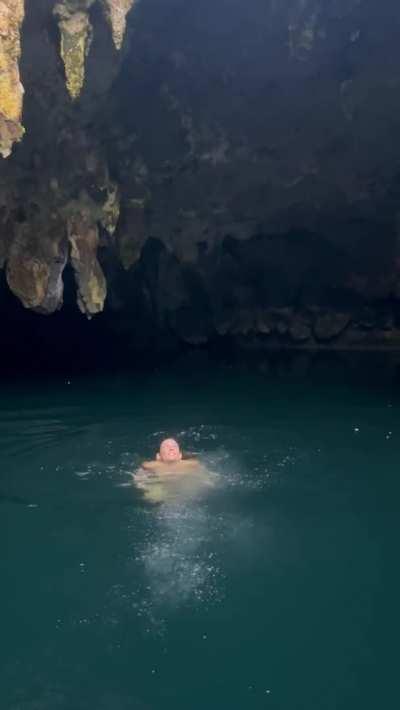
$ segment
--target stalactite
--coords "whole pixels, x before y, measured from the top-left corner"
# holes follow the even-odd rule
[[[110,24],[114,43],[116,48],[120,50],[122,46],[126,28],[126,21],[127,15],[133,6],[135,0],[103,0],[106,16]]]
[[[24,90],[20,80],[19,63],[21,52],[20,31],[24,15],[24,0],[0,0],[0,154],[5,158],[10,155],[13,144],[21,139],[24,133],[24,129],[21,123]]]
[[[85,61],[90,48],[92,33],[92,27],[90,22],[89,11],[96,0],[63,0],[54,7],[54,13],[58,20],[60,35],[60,53],[64,63],[67,87],[72,99],[78,98],[83,88],[85,76]],[[121,49],[126,29],[126,18],[135,0],[101,0],[107,20],[110,26],[114,43],[117,49]]]
[[[78,98],[83,87],[85,75],[85,62],[90,46],[92,31],[88,11],[95,0],[67,0],[63,3],[58,3],[53,10],[57,18],[60,32],[60,52],[64,63],[67,87],[72,99]]]
[[[81,311],[89,317],[103,310],[107,289],[106,280],[97,258],[97,250],[99,242],[98,227],[89,212],[83,210],[68,218],[68,237],[71,249],[70,258],[74,270],[78,291],[78,305]]]

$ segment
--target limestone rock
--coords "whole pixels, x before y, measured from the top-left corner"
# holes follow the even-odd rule
[[[260,310],[256,316],[256,332],[262,335],[270,335],[274,328],[274,323],[271,314],[268,310]]]
[[[102,214],[100,218],[101,224],[110,236],[114,235],[119,219],[120,213],[120,203],[118,187],[110,181],[109,182],[105,189],[107,190],[106,194],[106,198],[102,207]]]
[[[306,341],[310,338],[311,334],[311,327],[303,317],[299,316],[295,316],[292,321],[289,327],[289,334],[293,341],[297,343],[301,343]]]
[[[214,327],[217,334],[222,337],[228,335],[231,331],[234,324],[235,314],[231,311],[227,312],[217,313],[214,319]]]
[[[37,230],[32,230],[27,223],[19,225],[7,258],[6,276],[9,287],[27,309],[31,309],[43,314],[51,314],[60,308],[63,303],[63,285],[62,274],[67,261],[68,251],[65,230],[59,220],[55,219],[46,229],[41,223],[36,224]]]
[[[147,238],[147,234],[145,212],[145,200],[132,199],[126,207],[123,217],[123,223],[118,234],[118,250],[120,259],[124,269],[128,270],[139,260],[142,248]]]
[[[72,99],[78,98],[83,88],[85,76],[85,64],[91,43],[93,31],[89,15],[90,8],[95,4],[97,0],[62,0],[54,6],[54,13],[57,18],[60,32],[60,53],[64,63],[67,87]],[[101,0],[103,5],[107,20],[110,26],[114,43],[117,49],[121,49],[126,29],[126,18],[135,0]]]
[[[247,335],[255,331],[255,322],[254,313],[249,309],[241,308],[235,315],[234,321],[231,327],[230,333],[236,335]]]
[[[321,341],[328,341],[338,336],[343,332],[350,322],[351,319],[348,313],[331,312],[318,316],[314,325],[314,333],[317,339]]]
[[[0,154],[5,158],[10,155],[13,144],[21,139],[24,133],[24,129],[21,123],[24,90],[20,80],[19,67],[19,61],[21,52],[20,31],[24,15],[24,0],[0,0]]]
[[[110,177],[107,164],[100,152],[94,152],[89,149],[86,155],[85,165],[87,181],[85,189],[81,190],[80,195],[78,200],[71,204],[72,210],[79,210],[82,205],[91,212],[94,221],[98,221],[112,238],[115,233],[120,216],[120,195],[118,185]],[[88,196],[91,187],[93,197]]]
[[[126,43],[119,57],[115,48],[122,45],[126,19],[130,27],[138,5],[131,0],[27,0],[22,32],[23,76],[27,97],[24,121],[28,136],[9,161],[0,161],[0,259],[12,290],[28,308],[50,313],[62,303],[62,270],[69,243],[81,310],[88,316],[103,309],[107,283],[108,302],[100,321],[127,333],[132,341],[171,333],[188,342],[200,343],[218,333],[230,341],[241,336],[269,348],[324,344],[353,344],[352,338],[386,337],[397,327],[400,290],[399,202],[400,198],[399,75],[400,47],[395,29],[400,23],[400,4],[395,0],[379,4],[354,0],[269,0],[265,2],[230,2],[226,13],[212,0],[197,5],[173,0],[143,2],[137,17],[134,46]],[[20,128],[20,100],[11,122],[4,117],[11,68],[16,82],[18,63],[4,64],[18,53],[22,0],[0,0],[0,148],[5,155],[4,132]],[[85,86],[84,100],[72,107],[60,70],[54,39],[58,21],[69,94],[76,98]],[[59,229],[47,230],[52,213],[58,215]],[[371,309],[372,316],[357,317],[362,305]],[[336,310],[352,310],[350,326],[348,316]],[[14,40],[15,55],[5,50]],[[7,153],[14,138],[7,133]]]
[[[296,7],[297,13],[289,25],[289,43],[290,53],[292,57],[302,60],[306,59],[308,54],[313,50],[318,28],[318,20],[319,10],[318,5],[309,9],[306,3],[299,3],[299,7]]]
[[[98,228],[89,212],[83,210],[68,218],[68,238],[71,248],[70,259],[74,270],[78,293],[78,305],[81,311],[89,317],[103,310],[107,289],[106,280],[97,257],[97,250],[99,242]]]
[[[126,21],[127,15],[133,6],[135,0],[103,0],[106,16],[110,25],[115,46],[119,51],[122,46],[126,28]]]
[[[90,46],[92,31],[88,11],[95,0],[66,0],[55,6],[54,13],[58,19],[58,24],[60,32],[60,52],[64,63],[67,87],[72,99],[78,98],[83,87],[85,75],[85,62]]]
[[[285,335],[288,332],[289,328],[288,323],[284,320],[278,320],[276,324],[276,329],[277,333],[281,336]]]

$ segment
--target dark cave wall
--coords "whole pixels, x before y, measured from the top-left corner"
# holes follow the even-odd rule
[[[54,329],[64,299],[68,313],[80,305],[82,326],[138,349],[171,340],[198,346],[226,337],[260,347],[398,346],[399,253],[398,220],[400,189],[400,5],[392,0],[379,5],[373,0],[211,0],[141,0],[133,5],[122,51],[116,49],[100,2],[93,2],[88,10],[93,33],[81,95],[73,101],[67,90],[53,0],[26,0],[20,69],[25,92],[22,121],[26,133],[9,158],[0,161],[0,260],[8,286],[34,320],[53,313],[39,328]]]

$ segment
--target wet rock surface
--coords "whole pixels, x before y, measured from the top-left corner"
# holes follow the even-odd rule
[[[83,327],[113,338],[126,350],[169,348],[177,343],[199,347],[222,341],[257,348],[336,348],[397,347],[399,342],[400,257],[399,240],[400,91],[397,68],[400,57],[400,6],[393,0],[379,6],[371,0],[291,0],[244,3],[238,0],[207,0],[202,4],[179,0],[26,0],[25,7],[16,0],[1,0],[0,5],[0,152],[8,158],[0,159],[0,264],[4,271],[4,286],[14,295],[4,298],[3,309],[25,308],[20,327],[47,314],[46,327],[57,332],[56,319],[68,319],[74,308]]]
[[[19,64],[21,49],[20,31],[24,15],[24,0],[1,0],[0,5],[0,154],[4,159],[10,155],[13,144],[21,140],[24,130],[21,123],[22,114],[23,88],[20,79]]]

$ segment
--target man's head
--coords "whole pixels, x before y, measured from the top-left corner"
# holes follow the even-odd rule
[[[179,445],[173,438],[169,438],[162,441],[159,452],[157,455],[157,459],[165,463],[171,463],[180,461],[182,458],[182,454]]]

